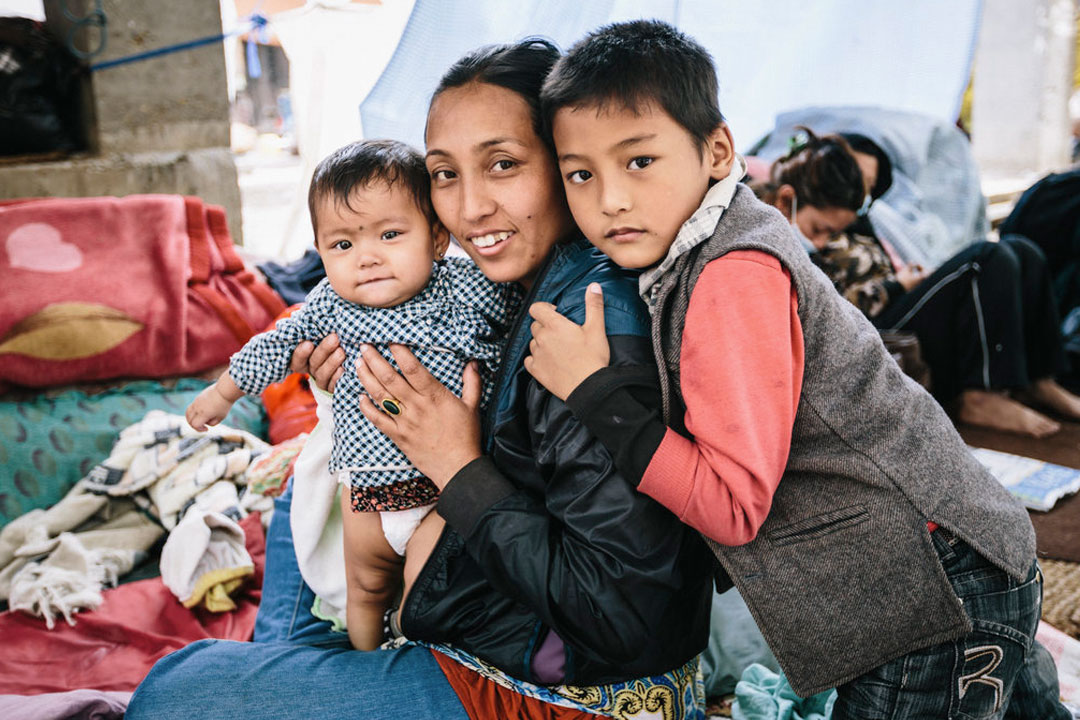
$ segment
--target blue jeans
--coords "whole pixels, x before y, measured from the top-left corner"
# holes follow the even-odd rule
[[[275,510],[266,538],[266,565],[260,604],[255,625],[253,640],[258,643],[286,642],[323,647],[351,648],[347,633],[333,630],[330,622],[319,619],[310,613],[315,599],[315,594],[303,579],[296,558],[290,522],[292,488],[291,483],[285,493],[275,500]]]
[[[891,661],[838,688],[832,720],[912,720],[995,719],[1070,720],[1071,714],[1060,704],[1056,668],[1048,652],[1034,638],[1041,611],[1042,575],[1035,562],[1026,580],[1019,583],[981,557],[965,543],[939,530],[931,535],[943,567],[973,624],[973,631],[955,641],[927,647]]]
[[[369,652],[352,651],[346,633],[332,631],[328,622],[318,620],[309,613],[314,596],[300,575],[292,543],[289,515],[291,490],[275,502],[275,513],[267,535],[266,571],[253,644],[219,640],[200,640],[159,660],[135,692],[125,716],[128,720],[209,717],[241,720],[353,716],[377,720],[397,720],[418,718],[468,720],[464,709],[429,649],[415,646]]]

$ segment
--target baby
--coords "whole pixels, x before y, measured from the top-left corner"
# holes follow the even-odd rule
[[[478,360],[485,379],[482,406],[488,398],[500,350],[495,338],[513,313],[513,286],[491,283],[469,259],[443,258],[450,236],[435,215],[429,198],[430,180],[422,155],[395,141],[367,141],[346,145],[319,163],[309,188],[309,205],[316,245],[328,276],[307,295],[305,305],[270,331],[257,335],[232,357],[228,370],[190,404],[186,419],[197,431],[220,422],[243,393],[257,394],[287,375],[293,350],[304,340],[317,342],[330,333],[337,333],[351,369],[363,344],[371,344],[391,360],[389,343],[407,345],[433,376],[460,396],[463,370],[470,360]],[[334,430],[330,469],[350,491],[342,492],[347,586],[346,619],[350,640],[356,649],[373,650],[383,641],[383,617],[401,584],[406,543],[436,500],[438,489],[411,465],[405,456],[360,413],[358,402],[363,389],[355,373],[347,370],[336,385],[333,400]],[[395,398],[372,398],[378,407],[394,416],[408,411]]]

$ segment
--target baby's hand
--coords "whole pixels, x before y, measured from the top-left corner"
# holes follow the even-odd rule
[[[192,402],[186,410],[186,419],[190,426],[197,431],[205,431],[207,427],[216,425],[224,419],[232,407],[233,403],[224,397],[215,383],[202,391]]]
[[[586,378],[609,363],[610,350],[605,330],[603,297],[600,285],[593,282],[586,291],[586,322],[580,326],[559,314],[553,305],[546,303],[535,303],[528,310],[534,321],[531,327],[533,338],[530,344],[531,356],[524,360],[526,370],[551,393],[564,401]]]

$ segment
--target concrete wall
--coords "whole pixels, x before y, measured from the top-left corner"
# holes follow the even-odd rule
[[[223,49],[220,43],[213,44],[98,71],[90,75],[89,153],[61,161],[0,165],[0,197],[119,195],[142,193],[190,193],[226,208],[234,240],[241,241],[241,210],[236,168],[229,147],[229,112]],[[107,50],[92,61],[99,62],[222,33],[219,0],[185,0],[181,2],[134,2],[130,0],[104,0],[104,11],[107,17]],[[70,26],[61,10],[64,0],[45,0],[47,23],[59,37],[65,37]],[[96,30],[77,33],[77,44],[85,49],[98,46]],[[68,1],[74,13],[90,5],[84,0]]]
[[[973,150],[984,176],[1038,175],[1067,166],[1069,162],[1071,136],[1067,108],[1073,78],[1076,23],[1076,0],[983,0],[982,22],[975,60],[972,112],[972,136]]]

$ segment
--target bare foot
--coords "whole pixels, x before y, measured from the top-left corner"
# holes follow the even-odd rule
[[[1009,397],[1003,393],[971,389],[960,393],[958,415],[961,421],[974,425],[1041,438],[1060,431],[1060,426],[1057,422]]]
[[[1071,418],[1080,419],[1080,398],[1067,390],[1050,377],[1035,381],[1028,389],[1026,394],[1034,403],[1042,405],[1049,409]]]

